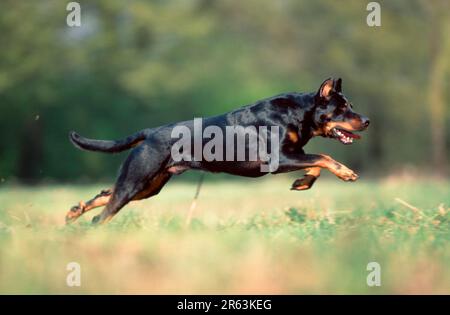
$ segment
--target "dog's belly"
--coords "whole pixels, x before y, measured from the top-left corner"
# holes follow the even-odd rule
[[[263,176],[268,173],[261,171],[261,167],[262,161],[213,161],[211,162],[201,162],[201,169],[212,172],[219,172],[226,173],[239,176],[250,177],[259,177]]]

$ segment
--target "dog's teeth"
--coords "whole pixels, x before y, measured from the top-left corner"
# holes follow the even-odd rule
[[[346,144],[354,142],[353,141],[353,139],[349,137],[343,136],[342,138],[341,136],[341,141]]]

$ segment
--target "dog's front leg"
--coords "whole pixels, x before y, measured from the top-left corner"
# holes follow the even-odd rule
[[[283,173],[303,169],[307,169],[306,177],[311,176],[306,184],[310,183],[299,190],[303,190],[311,187],[314,182],[320,174],[320,168],[324,168],[327,169],[338,177],[345,181],[355,181],[358,177],[358,175],[344,165],[336,161],[327,155],[319,154],[305,154],[297,156],[284,156],[280,158],[280,163],[278,169],[273,173]],[[298,185],[294,184],[293,186],[303,186],[301,182],[296,181]]]
[[[329,156],[325,155],[320,155],[324,157],[325,158],[321,161],[322,167],[327,169],[335,175],[341,179],[345,181],[355,181],[357,180],[359,176],[352,170],[344,165],[336,161]]]
[[[292,185],[291,190],[306,190],[311,188],[314,183],[320,175],[321,169],[320,167],[312,167],[304,169],[306,170],[306,171],[305,175],[301,178],[296,180],[295,181]]]

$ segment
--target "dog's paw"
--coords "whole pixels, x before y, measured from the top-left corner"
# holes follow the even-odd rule
[[[356,181],[359,177],[354,171],[344,166],[342,166],[336,174],[339,178],[345,181]]]
[[[309,175],[305,175],[303,178],[299,179],[296,180],[292,185],[291,190],[296,190],[300,191],[302,190],[306,190],[310,189],[317,178],[315,176]]]
[[[73,206],[66,215],[65,220],[66,224],[69,224],[73,222],[80,216],[83,214],[85,206],[81,201],[80,204],[76,206]]]
[[[74,212],[70,211],[66,214],[65,219],[65,223],[68,224],[72,223],[81,215],[77,212]]]
[[[293,186],[289,189],[291,190],[295,190],[298,191],[307,190],[311,188],[311,186],[307,185],[296,185],[298,186]]]

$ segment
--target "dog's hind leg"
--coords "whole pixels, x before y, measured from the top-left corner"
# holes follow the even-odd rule
[[[132,200],[137,200],[147,198],[159,192],[164,185],[169,179],[171,174],[164,170],[169,156],[161,157],[161,152],[166,152],[156,146],[146,145],[142,145],[134,149],[121,168],[119,176],[115,185],[113,193],[108,203],[101,213],[93,218],[92,223],[107,223],[123,207]]]
[[[148,182],[144,189],[139,192],[133,199],[133,201],[135,201],[145,199],[155,195],[159,193],[163,187],[168,181],[172,175],[173,174],[171,174],[167,172],[161,172],[163,173],[159,173]]]
[[[150,180],[149,183],[130,200],[128,196],[124,197],[123,195],[118,194],[117,199],[112,199],[110,203],[108,203],[106,207],[102,212],[102,213],[93,218],[92,223],[105,223],[112,219],[113,216],[124,206],[131,201],[135,201],[145,199],[155,195],[159,193],[160,191],[170,178],[171,174],[164,172],[165,173],[160,173]]]
[[[112,189],[106,189],[108,190],[103,190],[93,198],[85,202],[81,202],[77,205],[72,207],[66,215],[65,220],[66,220],[66,224],[74,222],[77,219],[84,213],[93,209],[99,207],[106,205],[109,201],[111,197],[112,193]]]
[[[312,187],[312,186],[317,179],[320,175],[321,169],[320,167],[311,167],[306,169],[305,168],[306,172],[303,178],[297,179],[292,185],[291,190],[306,190]]]

